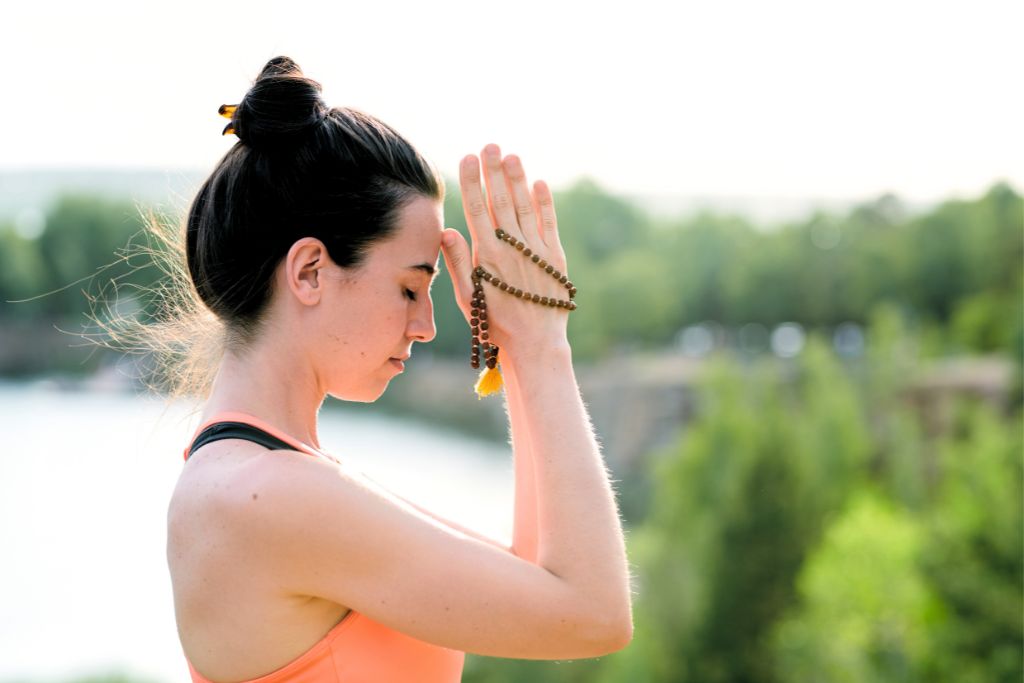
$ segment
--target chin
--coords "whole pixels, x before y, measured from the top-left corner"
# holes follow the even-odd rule
[[[383,394],[388,384],[385,384],[375,388],[367,387],[359,391],[351,390],[328,390],[327,395],[335,399],[348,402],[371,403],[376,402]]]

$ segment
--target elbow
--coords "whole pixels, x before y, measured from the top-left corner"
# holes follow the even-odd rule
[[[600,637],[593,639],[592,644],[596,649],[592,656],[604,656],[624,649],[631,643],[633,636],[633,624],[631,611],[627,611],[624,617],[604,620],[599,629]]]
[[[624,649],[631,643],[633,636],[633,624],[631,618],[622,624],[613,632],[606,645],[606,649],[604,654],[610,654]]]

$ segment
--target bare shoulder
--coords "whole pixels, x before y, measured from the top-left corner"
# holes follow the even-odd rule
[[[243,522],[243,500],[253,491],[252,482],[262,469],[280,470],[280,459],[314,458],[298,452],[273,452],[254,444],[226,441],[207,445],[183,470],[168,508],[167,550],[179,636],[190,661],[212,680],[247,680],[276,669],[299,656],[347,613],[348,606],[301,596],[282,589],[279,570],[261,544],[256,525]]]
[[[350,607],[378,622],[426,642],[481,655],[542,659],[561,659],[599,656],[625,646],[620,619],[572,590],[561,578],[538,566],[437,520],[348,467],[295,452],[276,451],[273,459],[250,463],[235,479],[225,497],[223,515],[238,537],[260,548],[285,590]]]

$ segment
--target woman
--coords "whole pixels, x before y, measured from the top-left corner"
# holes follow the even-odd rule
[[[200,299],[224,323],[224,351],[168,511],[168,555],[179,634],[194,682],[458,681],[466,652],[507,658],[564,659],[600,656],[626,646],[632,634],[628,562],[614,495],[575,381],[564,308],[538,305],[488,286],[489,342],[499,347],[516,464],[515,524],[512,548],[431,514],[370,481],[320,449],[316,414],[325,396],[372,403],[401,369],[415,342],[429,342],[435,335],[430,287],[442,250],[459,306],[469,320],[477,265],[529,292],[565,296],[551,276],[496,236],[499,226],[565,273],[550,191],[542,181],[528,187],[520,162],[491,145],[461,161],[460,183],[473,245],[442,223],[443,181],[433,168],[394,130],[368,114],[323,105],[319,87],[285,56],[270,60],[240,104],[225,111],[239,140],[201,187],[189,211],[185,244],[188,270]]]

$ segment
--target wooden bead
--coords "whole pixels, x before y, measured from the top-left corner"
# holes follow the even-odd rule
[[[508,284],[504,282],[497,286],[503,291],[507,291],[508,289]]]
[[[495,368],[497,363],[496,358],[487,358],[486,364],[487,368],[491,369]]]
[[[532,250],[526,247],[523,251],[523,255],[528,257],[532,255]]]
[[[540,300],[540,295],[536,294],[533,294],[532,297],[532,301],[535,302],[539,302]]]
[[[486,332],[481,333],[481,339],[485,340],[485,341],[489,339],[489,333],[485,331]]]
[[[489,326],[490,325],[486,322],[481,322],[480,325],[480,329],[483,330],[487,330]]]
[[[554,272],[554,267],[550,265],[547,265],[547,266],[545,269],[546,272],[550,274]]]
[[[546,261],[542,259],[538,262],[538,264],[541,268],[545,268],[548,265]]]
[[[568,282],[568,277],[564,275],[561,275],[560,279],[559,277],[559,282],[563,284],[564,284]]]
[[[531,259],[532,261],[536,263],[540,261],[540,256],[536,254],[534,254]]]

